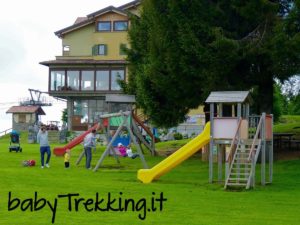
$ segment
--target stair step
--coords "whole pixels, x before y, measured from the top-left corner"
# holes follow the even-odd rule
[[[239,156],[249,157],[251,153],[249,152],[236,152],[237,153],[234,155]]]
[[[229,183],[228,181],[227,186],[245,186],[248,184],[246,183]]]
[[[242,167],[239,168],[235,167],[231,167],[233,168],[231,169],[235,171],[239,169],[240,170],[246,171],[250,171],[251,170],[250,166],[249,168],[245,167],[240,168]]]
[[[239,166],[243,165],[246,166],[250,166],[251,164],[252,163],[247,163],[243,162],[239,163],[238,162],[234,162],[233,167],[235,165],[239,165]]]
[[[241,139],[240,143],[242,144],[251,145],[253,144],[253,139]],[[255,144],[258,145],[260,141],[260,139],[256,139]]]
[[[235,160],[243,160],[248,161],[248,157],[235,157]]]
[[[239,175],[242,176],[240,175],[245,176],[249,176],[251,174],[249,173],[230,173],[230,177],[232,175]]]
[[[248,162],[248,157],[237,157],[233,160],[238,161],[244,161],[245,163]]]
[[[248,181],[248,178],[244,178],[238,177],[240,178],[236,177],[231,178],[233,177],[229,177],[229,179],[227,180],[234,181]]]
[[[248,148],[246,148],[242,145],[243,146],[239,145],[238,145],[236,149],[238,150],[236,151],[250,151],[251,150],[251,146]]]

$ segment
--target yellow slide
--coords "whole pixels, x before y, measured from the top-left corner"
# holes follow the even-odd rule
[[[197,152],[202,147],[209,143],[210,137],[210,123],[208,122],[205,127],[202,133],[200,134],[178,150],[174,153],[162,161],[152,168],[150,169],[140,169],[138,172],[138,176],[137,174],[138,179],[144,183],[149,183],[153,181],[151,180],[157,179],[161,176],[168,172]]]

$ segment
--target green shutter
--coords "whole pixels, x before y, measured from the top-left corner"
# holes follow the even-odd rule
[[[127,45],[122,43],[121,43],[119,47],[119,55],[126,55],[126,49]]]
[[[92,48],[92,54],[93,56],[98,55],[98,45],[94,45]]]
[[[104,55],[107,55],[108,53],[108,49],[107,44],[104,44]]]

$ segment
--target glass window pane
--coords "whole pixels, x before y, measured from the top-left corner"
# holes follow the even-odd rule
[[[74,101],[74,115],[81,116],[81,120],[80,121],[81,123],[85,123],[88,122],[88,101],[84,100],[76,100],[78,101]]]
[[[81,89],[82,90],[94,90],[94,71],[82,71]]]
[[[118,80],[124,80],[124,70],[112,70],[111,73],[111,90],[119,90],[121,89],[117,81]]]
[[[64,88],[65,84],[65,72],[63,71],[51,71],[51,79],[50,83],[51,81],[50,90],[53,91],[58,91],[66,89]]]
[[[66,89],[71,90],[79,90],[79,71],[67,71],[67,82],[68,88]]]
[[[82,115],[82,101],[80,100],[76,100],[78,101],[74,101],[74,115]]]
[[[109,90],[109,71],[96,71],[96,90]]]
[[[106,53],[106,45],[101,44],[99,45],[98,46],[98,54],[101,55],[105,55]]]
[[[97,27],[98,31],[110,31],[111,29],[111,22],[109,21],[105,22],[98,22],[98,26]]]
[[[126,31],[128,28],[128,22],[126,21],[116,21],[118,22],[114,22],[114,30],[117,31]]]
[[[89,108],[88,106],[89,110],[88,117],[88,122],[90,123],[94,123],[95,119],[96,105],[97,101],[96,103],[96,100],[89,100]]]

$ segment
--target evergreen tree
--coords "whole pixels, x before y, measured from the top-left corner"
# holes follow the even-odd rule
[[[68,121],[68,111],[66,107],[64,110],[63,108],[61,119],[62,122],[67,123]]]
[[[202,103],[211,91],[220,90],[245,90],[253,88],[258,90],[256,105],[257,112],[265,111],[272,112],[273,92],[273,80],[276,76],[282,81],[300,70],[299,9],[299,1],[295,1],[292,8],[287,7],[290,12],[284,14],[279,2],[274,1],[254,0],[250,1],[242,0],[222,0],[218,1],[204,0],[144,0],[142,13],[140,18],[136,17],[132,18],[132,25],[129,33],[131,48],[128,52],[129,70],[129,81],[127,85],[123,84],[124,90],[129,93],[136,94],[138,104],[144,111],[158,126],[173,126],[181,122],[188,111]]]

